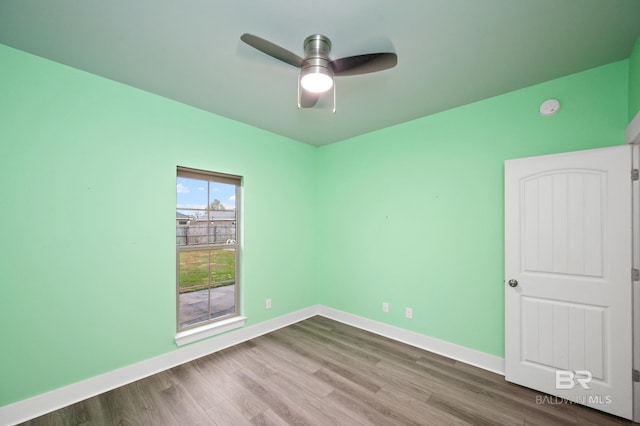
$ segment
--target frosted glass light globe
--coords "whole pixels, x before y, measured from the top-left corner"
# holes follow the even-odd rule
[[[320,93],[328,91],[333,85],[333,80],[329,74],[322,72],[310,72],[304,74],[301,79],[301,84],[304,89],[310,92],[315,93]]]

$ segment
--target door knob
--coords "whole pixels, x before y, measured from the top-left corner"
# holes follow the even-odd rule
[[[512,287],[516,287],[518,285],[518,281],[514,279],[510,279],[508,282],[509,286]]]

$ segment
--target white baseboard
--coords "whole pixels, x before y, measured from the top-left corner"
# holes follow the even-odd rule
[[[504,376],[504,359],[499,357],[451,343],[397,327],[323,306],[318,306],[319,310],[318,314],[337,321],[404,343],[466,363]]]
[[[0,425],[14,425],[34,418],[108,391],[144,378],[179,365],[207,355],[314,316],[318,314],[318,306],[314,306],[288,314],[209,339],[188,345],[162,355],[139,362],[119,369],[56,389],[15,403],[0,407]]]
[[[320,305],[316,305],[307,308],[206,340],[188,345],[162,355],[32,397],[0,408],[0,425],[14,425],[34,418],[138,380],[262,335],[314,316],[319,315],[356,327],[463,362],[504,375],[504,360],[498,357],[372,320]]]

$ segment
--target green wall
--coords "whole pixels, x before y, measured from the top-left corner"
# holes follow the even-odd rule
[[[253,324],[319,303],[499,356],[503,349],[502,161],[509,158],[619,144],[627,121],[627,60],[317,149],[120,84],[0,45],[0,165],[6,180],[0,203],[0,339],[0,406],[175,350],[175,262],[174,241],[175,169],[178,165],[244,175],[243,311]],[[563,103],[558,115],[544,119],[536,112],[540,102],[554,96]],[[401,318],[404,305],[414,307],[414,320]],[[384,300],[391,304],[391,313],[383,315],[379,307]],[[273,299],[273,310],[264,311],[264,299]]]
[[[0,199],[0,341],[0,406],[130,364],[175,350],[175,194],[177,165],[242,175],[244,179],[244,245],[242,279],[244,312],[250,325],[315,304],[311,288],[313,221],[314,148],[135,89],[0,45],[0,167],[5,181]],[[265,312],[264,299],[273,298],[273,309]]]
[[[629,121],[633,119],[638,112],[640,112],[640,38],[638,38],[635,44],[630,57],[629,62]]]
[[[503,163],[505,159],[622,144],[627,114],[627,60],[545,83],[355,138],[319,149],[318,170],[322,185],[318,194],[318,210],[322,218],[318,244],[319,264],[316,278],[322,304],[491,354],[503,357],[503,269]],[[538,114],[539,103],[549,98],[558,98],[562,107],[555,117],[543,117]],[[404,307],[413,307],[413,320],[404,319]],[[390,303],[390,313],[382,314],[381,302]]]

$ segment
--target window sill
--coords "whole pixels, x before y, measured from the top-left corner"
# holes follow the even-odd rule
[[[203,339],[230,331],[244,326],[247,318],[243,316],[237,316],[228,319],[185,331],[177,333],[174,339],[177,346],[181,346]]]

